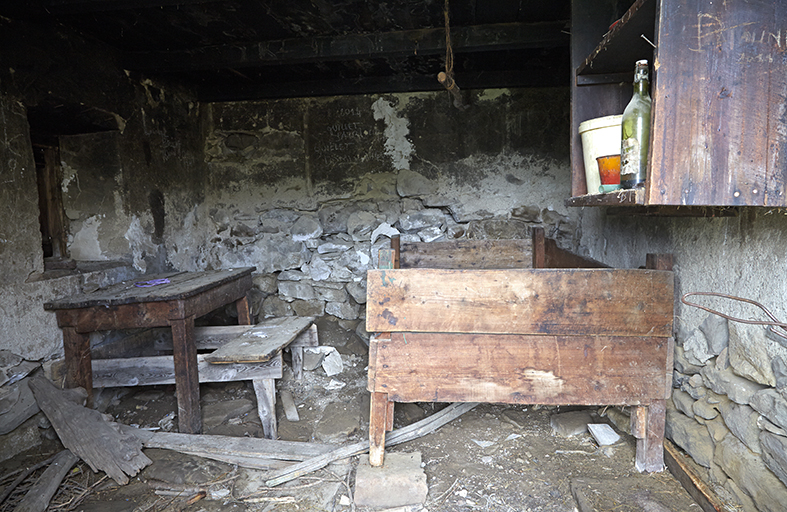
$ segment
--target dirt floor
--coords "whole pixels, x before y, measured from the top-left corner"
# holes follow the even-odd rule
[[[612,446],[600,448],[588,433],[570,437],[557,436],[549,422],[553,415],[572,409],[551,407],[482,404],[432,434],[388,449],[387,452],[420,452],[429,490],[425,503],[406,511],[541,511],[545,512],[604,511],[688,512],[701,510],[669,472],[641,474],[634,469],[635,440],[616,428],[622,439]],[[265,471],[247,469],[166,450],[144,450],[154,462],[121,487],[81,462],[70,472],[48,509],[94,512],[235,511],[366,511],[353,503],[357,457],[334,464],[274,489],[264,487]],[[334,320],[319,321],[320,344],[336,347],[342,355],[344,370],[331,378],[320,368],[305,373],[301,381],[294,380],[288,368],[276,388],[290,390],[300,413],[300,422],[288,422],[278,403],[279,437],[284,440],[345,444],[360,441],[368,437],[368,393],[366,389],[366,347],[353,332],[342,329]],[[263,436],[250,383],[234,382],[201,386],[205,434],[259,437]],[[176,404],[173,386],[102,390],[96,402],[121,423],[177,431]],[[0,465],[0,494],[17,475],[15,471],[47,458],[62,449],[51,428],[46,433],[51,439],[42,445]],[[446,404],[396,404],[395,428],[420,420]],[[19,486],[0,506],[0,512],[13,510],[39,472]],[[600,408],[588,408],[596,422],[609,422],[610,415],[599,417]]]

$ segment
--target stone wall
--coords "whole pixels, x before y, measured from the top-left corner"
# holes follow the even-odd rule
[[[689,292],[717,292],[758,301],[782,321],[787,320],[787,308],[783,298],[787,295],[787,262],[784,257],[787,217],[782,209],[742,208],[737,217],[715,218],[661,218],[605,215],[602,209],[586,209],[581,221],[584,245],[593,257],[620,267],[639,267],[648,252],[672,252],[675,258],[676,292],[675,322],[676,338],[674,388],[667,414],[667,436],[707,470],[707,478],[717,492],[731,503],[740,503],[746,511],[782,511],[787,499],[787,339],[767,333],[765,327],[726,320],[719,316],[681,302],[680,297]],[[718,297],[690,296],[688,300],[730,316],[746,320],[769,320],[764,313],[750,304]]]
[[[256,266],[254,310],[259,317],[290,315],[331,315],[363,335],[366,270],[376,264],[377,249],[388,243],[388,236],[397,231],[405,241],[434,241],[463,238],[529,238],[531,226],[542,226],[565,245],[576,245],[577,213],[562,206],[569,187],[566,137],[568,118],[566,89],[496,90],[474,92],[469,110],[456,110],[445,93],[402,94],[246,102],[208,105],[205,115],[205,157],[209,172],[205,201],[194,205],[180,226],[169,226],[164,238],[170,263],[181,270]]]

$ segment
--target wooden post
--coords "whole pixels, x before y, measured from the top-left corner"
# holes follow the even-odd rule
[[[389,407],[392,410],[389,406],[388,395],[385,393],[371,392],[370,411],[370,430],[369,428],[370,442],[369,461],[371,466],[375,467],[383,465],[384,459],[385,438],[387,427],[389,423],[388,417]]]
[[[63,334],[64,346],[64,352],[66,367],[66,378],[65,387],[69,388],[82,386],[87,392],[87,407],[92,407],[93,397],[92,374],[92,361],[90,348],[89,335],[78,332],[74,326],[61,326]],[[57,316],[60,317],[60,311]]]
[[[637,439],[636,457],[635,466],[638,471],[656,472],[664,470],[664,440],[666,408],[666,400],[657,400],[652,402],[646,407],[637,407],[632,417],[632,431]],[[646,259],[646,268],[657,270],[672,270],[673,264],[673,254],[647,254]],[[667,361],[668,366],[672,366],[672,358],[668,356]],[[671,374],[673,368],[666,368],[667,372]],[[670,386],[671,382],[667,379],[666,386]],[[666,391],[665,396],[669,396],[669,387]]]
[[[173,352],[178,408],[178,418],[179,432],[184,433],[197,434],[201,433],[202,425],[199,400],[200,396],[199,385],[199,378],[196,353],[196,346],[194,342],[194,316],[188,318],[171,320],[171,326],[173,338]]]
[[[534,227],[532,233],[532,268],[545,268],[545,236],[543,228]]]

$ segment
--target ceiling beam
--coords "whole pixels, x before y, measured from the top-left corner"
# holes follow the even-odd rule
[[[309,97],[432,91],[445,90],[438,81],[436,75],[417,75],[344,79],[279,83],[263,83],[252,81],[230,83],[226,82],[219,85],[204,85],[199,87],[197,93],[200,101],[209,102],[275,99],[299,97]],[[568,86],[570,71],[567,64],[564,75],[555,72],[530,70],[467,73],[456,74],[457,82],[461,84],[463,92],[475,89],[533,87],[555,87]]]
[[[186,71],[252,67],[271,65],[382,58],[405,57],[416,55],[433,55],[445,52],[445,32],[443,28],[426,29],[367,34],[352,34],[329,37],[325,36],[239,44],[231,44],[203,47],[192,50],[152,52],[127,52],[124,57],[124,66],[128,69],[147,71]],[[454,53],[568,46],[570,38],[565,30],[567,21],[534,23],[509,23],[451,28],[451,40]]]
[[[157,8],[173,6],[208,3],[219,1],[217,0],[45,0],[44,3],[48,11],[57,14],[74,14],[92,12],[97,12],[120,11],[134,9]]]

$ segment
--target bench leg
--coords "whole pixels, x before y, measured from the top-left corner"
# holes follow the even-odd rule
[[[384,461],[385,434],[390,424],[392,427],[393,409],[393,402],[388,401],[388,394],[374,392],[371,394],[370,409],[370,444],[369,461],[371,466],[381,466]]]
[[[303,374],[303,347],[290,347],[290,351],[292,360],[292,368],[295,380],[302,380]]]
[[[635,468],[640,472],[661,472],[664,468],[663,444],[665,428],[666,400],[656,400],[648,406],[639,406],[632,413],[632,432],[637,439]]]
[[[276,400],[275,391],[275,379],[254,379],[252,382],[257,399],[258,407],[258,412],[262,425],[265,439],[278,439],[275,405]]]

